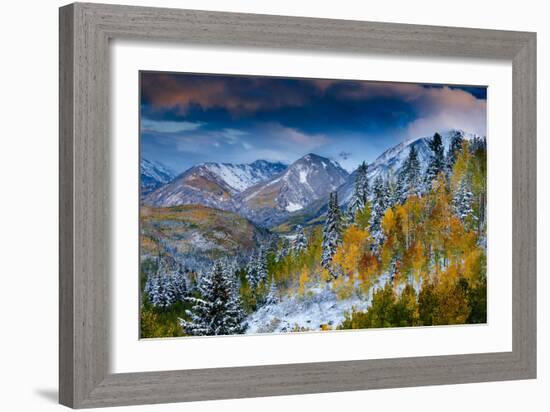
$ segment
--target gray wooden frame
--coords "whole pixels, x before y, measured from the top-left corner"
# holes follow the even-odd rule
[[[297,394],[382,388],[536,378],[536,33],[290,17],[76,3],[60,8],[60,353],[60,403],[76,408]],[[511,352],[388,359],[120,374],[109,374],[108,323],[109,201],[109,134],[109,40],[116,38],[182,42],[201,45],[219,45],[358,53],[402,54],[441,57],[490,58],[512,61],[513,69],[513,348]]]

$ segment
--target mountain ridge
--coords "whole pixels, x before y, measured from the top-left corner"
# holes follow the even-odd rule
[[[313,153],[308,153],[291,164],[284,171],[270,179],[246,190],[239,195],[236,200],[239,205],[238,211],[252,221],[260,223],[269,227],[275,225],[291,213],[303,209],[316,200],[323,197],[343,184],[349,174],[337,162]]]
[[[148,206],[167,207],[189,204],[198,204],[225,210],[236,211],[234,197],[243,190],[284,170],[287,166],[280,162],[271,162],[263,160],[258,160],[249,164],[239,164],[208,162],[195,165],[177,176],[170,182],[152,192],[145,197],[143,203]]]

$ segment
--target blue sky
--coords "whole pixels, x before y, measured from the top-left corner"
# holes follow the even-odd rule
[[[141,155],[147,159],[160,162],[179,173],[198,163],[210,161],[218,162],[247,163],[260,159],[290,163],[311,152],[336,160],[350,172],[363,160],[372,161],[385,150],[404,140],[456,128],[482,135],[486,135],[486,87],[456,86],[341,80],[332,80],[189,74],[183,73],[141,72],[140,131]]]

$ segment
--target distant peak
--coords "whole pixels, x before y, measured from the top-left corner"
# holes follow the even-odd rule
[[[308,153],[296,161],[306,160],[304,161],[313,162],[318,162],[323,161],[330,162],[330,159],[323,157],[314,153]]]

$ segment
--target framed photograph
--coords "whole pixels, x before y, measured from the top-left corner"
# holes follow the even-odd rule
[[[531,33],[76,3],[60,8],[60,403],[76,408],[233,398],[534,378],[536,374],[536,35]]]

